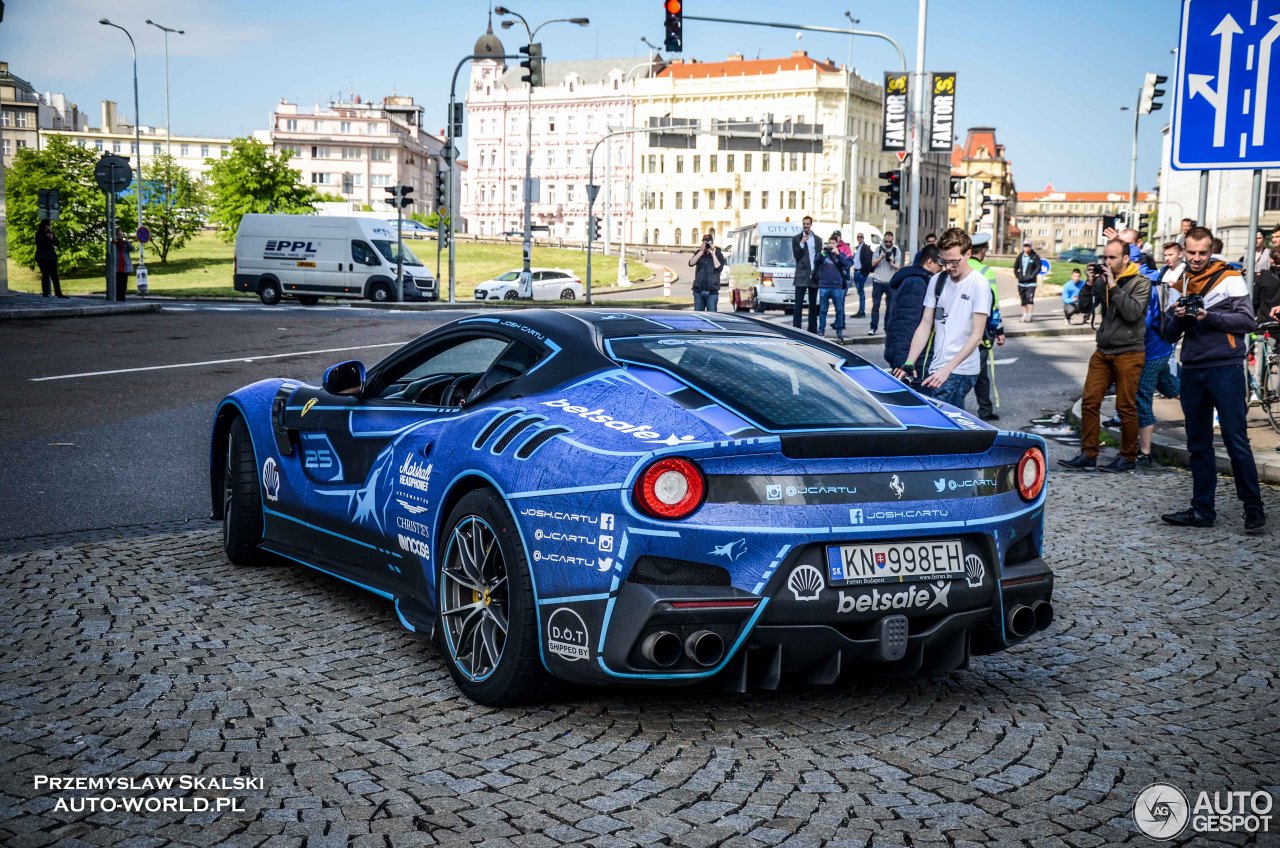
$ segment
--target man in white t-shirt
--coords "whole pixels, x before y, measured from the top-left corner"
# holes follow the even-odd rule
[[[929,344],[932,332],[931,359],[926,368],[927,375],[921,382],[921,389],[941,401],[963,410],[965,398],[976,382],[980,367],[979,347],[992,306],[991,288],[984,276],[970,267],[967,261],[972,249],[970,237],[963,229],[951,228],[944,232],[938,243],[943,273],[930,280],[925,296],[922,317],[913,337],[906,361],[902,367],[894,370],[894,376],[901,378],[913,371],[916,359]]]

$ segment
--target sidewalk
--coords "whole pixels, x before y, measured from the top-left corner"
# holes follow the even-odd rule
[[[103,296],[74,296],[64,299],[46,298],[36,294],[11,291],[0,296],[0,320],[58,318],[157,312],[161,309],[161,303],[134,298],[123,303],[106,301]]]
[[[1189,463],[1189,455],[1185,447],[1186,443],[1185,422],[1180,403],[1177,399],[1166,399],[1156,394],[1153,407],[1157,420],[1153,437],[1152,453],[1157,461],[1186,467]],[[1260,480],[1267,483],[1280,484],[1280,437],[1260,407],[1250,407],[1248,414],[1248,434],[1257,466]],[[1231,471],[1230,460],[1219,436],[1215,430],[1215,443],[1218,472],[1229,475]],[[1114,414],[1114,398],[1108,398],[1103,401],[1101,416],[1104,422]],[[1073,406],[1069,418],[1078,427],[1082,401],[1078,399]],[[1103,430],[1119,443],[1120,429],[1103,426]]]

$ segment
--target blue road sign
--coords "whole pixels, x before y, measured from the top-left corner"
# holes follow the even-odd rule
[[[1051,272],[1052,266],[1051,262],[1047,259],[1042,258],[1040,262],[1040,269],[1039,274],[1042,276],[1047,275]]]
[[[1260,169],[1280,167],[1280,54],[1280,0],[1183,0],[1182,21],[1173,110],[1172,167],[1181,170],[1235,169]]]

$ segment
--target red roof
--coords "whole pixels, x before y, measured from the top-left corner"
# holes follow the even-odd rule
[[[660,71],[656,76],[679,79],[765,75],[788,71],[816,69],[823,72],[836,72],[840,69],[832,61],[820,62],[809,57],[805,51],[795,51],[790,57],[746,60],[737,54],[722,62],[702,62],[695,60],[675,60]]]
[[[1018,201],[1028,201],[1032,202],[1046,200],[1058,202],[1089,202],[1096,203],[1117,202],[1117,198],[1126,202],[1130,193],[1126,190],[1117,191],[1077,192],[1059,192],[1048,186],[1045,190],[1034,192],[1017,192]],[[1138,192],[1137,199],[1146,202],[1154,202],[1159,198],[1155,192]]]

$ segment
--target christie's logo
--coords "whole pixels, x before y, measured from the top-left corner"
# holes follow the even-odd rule
[[[422,465],[411,456],[406,456],[399,470],[399,481],[400,485],[416,489],[424,493],[428,491],[430,476],[433,468],[433,464]]]
[[[557,408],[591,422],[600,424],[609,429],[628,434],[647,443],[675,446],[696,441],[695,437],[691,435],[677,436],[673,434],[664,439],[648,424],[636,425],[617,419],[600,408],[592,410],[587,407],[575,405],[565,398],[541,403],[545,406]]]

